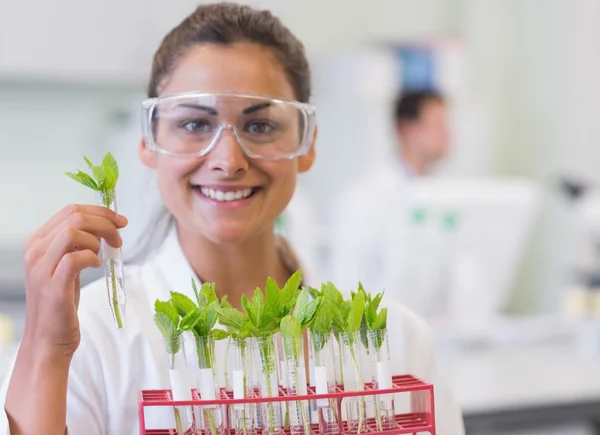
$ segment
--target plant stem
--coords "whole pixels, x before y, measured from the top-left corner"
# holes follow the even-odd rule
[[[183,435],[183,429],[180,412],[178,408],[174,407],[174,414],[177,432],[178,434],[182,434]],[[171,365],[170,369],[173,370],[175,369],[175,352],[171,353]]]
[[[266,377],[267,385],[267,390],[269,397],[273,397],[273,394],[271,382],[271,370],[269,362],[268,364],[269,356],[269,351],[268,342],[261,344],[261,357],[264,373]],[[267,403],[269,414],[269,434],[274,435],[274,420],[275,416],[274,413],[273,402],[269,402]]]
[[[352,358],[354,362],[361,391],[364,390],[364,382],[362,378],[362,374],[353,346],[350,346],[350,350]],[[359,409],[359,420],[358,425],[357,434],[360,434],[361,432],[364,419],[365,405],[365,401],[364,396],[360,396]]]
[[[174,411],[175,415],[176,425],[178,435],[183,435],[184,433],[180,414],[180,410],[177,408],[175,408]]]
[[[231,337],[229,337],[228,340],[225,353],[225,366],[224,370],[225,380],[225,386],[226,390],[229,390],[228,375],[228,364],[227,364],[229,360],[228,357],[231,341]],[[242,356],[243,354],[243,348],[242,350]],[[244,375],[245,377],[245,372]]]
[[[113,259],[110,259],[109,261],[111,277],[112,291],[112,303],[116,321],[119,329],[123,327],[123,322],[121,316],[120,309],[118,301],[117,292],[117,283],[115,271],[115,263]]]
[[[379,431],[383,431],[383,424],[382,419],[380,406],[380,402],[378,396],[373,396],[375,397],[376,407],[376,419]]]
[[[205,412],[206,418],[208,421],[209,427],[212,435],[217,435],[217,432],[214,420],[212,414],[212,410],[210,409],[206,409],[204,410]]]
[[[243,387],[244,397],[247,393],[247,376],[248,366],[245,355],[245,342],[240,343],[241,357],[244,365],[243,374]],[[248,405],[244,404],[242,411],[243,431],[243,435],[247,435],[246,407]],[[231,340],[228,344],[226,354],[228,351]]]
[[[342,385],[344,385],[344,372],[342,368],[343,367],[342,348],[342,344],[340,341],[339,336],[336,335],[335,337],[338,344],[338,345],[339,367]]]
[[[305,409],[303,405],[302,401],[296,401],[298,407],[299,405],[300,409],[301,417],[303,421],[304,431],[305,435],[310,435],[310,425],[308,421],[308,418],[305,412]],[[297,395],[299,385],[298,384],[298,374],[296,369],[293,376],[294,388]]]

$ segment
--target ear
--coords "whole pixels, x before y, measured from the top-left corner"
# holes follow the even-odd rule
[[[147,147],[145,143],[143,138],[139,141],[138,151],[138,155],[142,163],[147,167],[154,169],[156,166],[156,153],[152,150]]]
[[[309,152],[305,155],[299,157],[298,162],[298,171],[301,173],[307,172],[312,166],[315,160],[316,156],[316,148],[315,146],[318,134],[318,128],[316,128],[314,133],[312,143]]]

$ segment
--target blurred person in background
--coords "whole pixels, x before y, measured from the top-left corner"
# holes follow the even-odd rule
[[[274,226],[295,191],[298,174],[309,170],[315,158],[316,120],[311,100],[310,69],[302,43],[270,12],[225,2],[201,5],[165,37],[155,55],[145,108],[143,139],[138,143],[138,155],[143,164],[156,172],[158,186],[169,228],[158,246],[125,268],[128,296],[126,329],[116,329],[107,301],[103,278],[80,289],[80,271],[103,264],[98,256],[101,238],[116,249],[123,244],[118,231],[129,223],[126,218],[98,205],[72,205],[64,208],[28,238],[26,253],[26,310],[25,329],[10,377],[0,391],[0,398],[6,412],[0,414],[0,433],[64,435],[67,428],[70,435],[139,435],[137,402],[139,390],[169,388],[169,372],[162,335],[153,321],[155,300],[167,300],[173,288],[194,299],[189,280],[214,283],[219,298],[226,296],[239,309],[242,295],[248,296],[271,277],[281,286],[300,268],[306,285],[321,286],[291,251],[286,240],[275,235]],[[461,412],[438,368],[431,331],[421,319],[405,307],[384,299],[388,312],[391,358],[395,371],[412,374],[434,384],[437,431],[438,435],[464,435]],[[146,427],[170,427],[174,412],[164,414],[157,411]],[[216,347],[217,360],[224,358],[224,349]],[[157,231],[151,227],[143,234],[152,235]]]
[[[447,109],[443,96],[436,91],[429,90],[411,92],[401,95],[396,102],[394,112],[395,127],[399,143],[399,159],[398,163],[401,173],[407,178],[426,176],[434,173],[436,166],[449,153],[449,133]]]
[[[407,199],[409,189],[412,182],[420,178],[432,176],[438,164],[448,155],[450,146],[449,124],[445,97],[438,91],[426,89],[410,91],[400,94],[394,103],[393,114],[397,145],[390,158],[363,174],[343,191],[335,203],[331,217],[330,265],[335,282],[349,289],[359,280],[370,288],[385,289],[389,297],[394,297],[395,289],[390,287],[399,285],[395,273],[404,255],[403,225],[409,213]]]

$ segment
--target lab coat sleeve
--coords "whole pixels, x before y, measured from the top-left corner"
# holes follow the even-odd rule
[[[398,369],[434,385],[436,428],[437,435],[465,435],[462,413],[455,399],[447,380],[443,374],[435,353],[433,336],[428,325],[414,313],[403,305],[393,301],[382,302],[388,309],[388,328],[392,361],[398,362]]]
[[[67,435],[103,435],[107,433],[104,426],[105,418],[106,401],[101,386],[102,374],[98,367],[100,358],[92,343],[82,332],[82,343],[73,358],[69,373],[67,400]],[[9,369],[0,389],[0,399],[3,410],[4,407],[9,383],[16,357],[14,356]],[[5,411],[0,414],[0,435],[10,435],[7,415]]]

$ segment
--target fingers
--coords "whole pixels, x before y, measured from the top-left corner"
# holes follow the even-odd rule
[[[70,252],[62,256],[54,274],[54,279],[61,283],[59,288],[68,288],[81,272],[83,270],[89,267],[100,267],[102,263],[101,259],[95,253],[90,250],[82,250],[78,251]]]
[[[44,268],[51,272],[56,269],[63,256],[71,252],[89,250],[97,256],[100,249],[100,239],[96,236],[90,233],[72,227],[68,227],[62,231],[52,240],[45,255],[45,262],[46,264]]]
[[[74,215],[91,215],[101,217],[110,220],[118,228],[123,228],[127,223],[126,218],[103,206],[87,205],[79,205],[73,204],[65,207],[59,212],[57,213],[41,227],[28,238],[28,242],[37,239],[45,237],[50,234],[53,230],[63,222]]]
[[[45,238],[47,244],[52,242],[70,228],[80,230],[94,235],[99,238],[105,239],[110,246],[117,248],[122,246],[122,239],[113,221],[101,216],[79,213],[75,213],[67,217],[65,221],[53,228]]]

